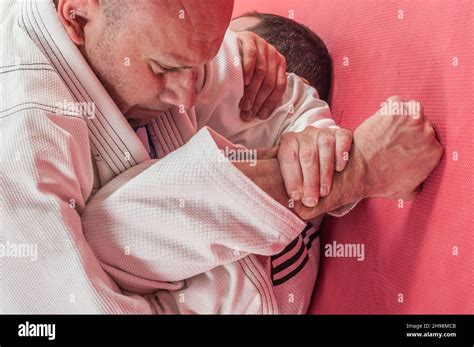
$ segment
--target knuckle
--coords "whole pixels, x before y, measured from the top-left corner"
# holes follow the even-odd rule
[[[347,129],[341,128],[336,131],[337,136],[339,136],[344,139],[348,139],[352,140],[353,135],[351,131]]]
[[[387,97],[387,101],[396,102],[402,101],[402,98],[400,96],[396,95],[392,96],[391,95],[388,99]]]
[[[428,137],[431,138],[435,138],[435,134],[436,135],[434,130],[433,127],[429,126],[427,126],[425,131]]]
[[[290,141],[296,137],[296,133],[294,132],[286,132],[282,134],[280,140],[281,143]]]
[[[290,134],[285,137],[285,141],[284,146],[296,150],[298,149],[298,143],[297,139],[296,134]]]
[[[248,34],[250,38],[257,40],[255,39],[260,39],[260,38],[257,34],[252,31],[247,31]]]
[[[300,150],[300,159],[302,163],[307,164],[312,163],[312,162],[314,158],[314,150],[310,148],[304,148]]]
[[[305,147],[315,147],[315,143],[314,138],[315,140],[314,132],[304,132],[300,135],[299,139],[300,145],[302,148]]]
[[[261,78],[265,77],[267,68],[266,69],[266,65],[262,63],[262,64],[257,65],[256,70],[255,68],[255,73],[257,77],[261,79]]]
[[[257,71],[261,73],[266,73],[267,69],[268,69],[267,65],[267,61],[265,56],[261,57],[260,52],[258,52],[257,55],[258,55],[257,59],[256,70]]]
[[[433,127],[433,123],[432,122],[429,118],[425,117],[424,120],[424,122],[427,126],[432,127]]]
[[[299,158],[298,157],[296,150],[292,148],[281,148],[278,154],[278,160],[281,162],[295,161]]]
[[[335,145],[335,141],[334,137],[326,135],[324,136],[320,136],[318,140],[318,144],[322,146],[329,147],[331,147]]]
[[[250,31],[252,34],[252,38],[257,42],[261,44],[267,44],[267,41],[266,41],[261,37],[259,35],[252,31]]]
[[[257,56],[257,49],[254,47],[250,47],[252,48],[247,48],[246,52],[249,57],[253,59],[254,58]]]
[[[239,36],[241,36],[251,40],[256,40],[254,39],[258,38],[258,35],[251,31],[241,31],[243,32],[239,32]]]
[[[313,126],[308,126],[303,130],[302,134],[303,136],[307,136],[308,137],[313,138],[318,135],[321,131],[320,129]]]

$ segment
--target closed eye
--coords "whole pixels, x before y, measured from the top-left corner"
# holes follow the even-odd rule
[[[151,61],[149,65],[151,70],[153,74],[158,75],[162,75],[170,71],[166,69],[161,66],[160,65],[153,61]]]
[[[164,74],[165,72],[165,71],[161,69],[158,65],[153,62],[152,61],[149,65],[151,72],[155,75]]]
[[[169,68],[159,65],[162,70],[166,72],[174,72],[179,70],[176,68]]]
[[[179,68],[173,67],[167,67],[160,64],[154,60],[151,60],[151,67],[154,73],[157,74],[162,74],[166,73],[179,71]]]

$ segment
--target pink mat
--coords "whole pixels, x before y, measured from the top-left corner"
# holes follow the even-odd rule
[[[414,201],[399,209],[397,201],[374,199],[362,203],[349,215],[341,219],[327,218],[322,236],[322,243],[362,243],[365,247],[365,260],[360,262],[353,258],[322,258],[322,265],[309,313],[473,313],[473,215],[472,211],[473,149],[472,130],[474,49],[473,44],[473,1],[356,1],[334,0],[287,1],[263,0],[236,0],[235,15],[254,9],[285,15],[294,13],[295,19],[308,25],[324,39],[333,58],[335,79],[331,102],[334,116],[343,126],[353,129],[376,110],[386,97],[393,95],[423,101],[425,113],[432,119],[445,150],[445,155],[440,165],[426,181],[422,192]]]

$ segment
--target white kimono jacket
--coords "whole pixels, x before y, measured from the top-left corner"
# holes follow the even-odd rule
[[[242,68],[231,63],[238,52],[237,38],[229,31],[217,57],[200,72],[197,87],[198,95],[196,107],[181,114],[173,108],[151,122],[147,128],[159,161],[149,159],[148,150],[136,135],[65,32],[50,1],[23,0],[1,3],[0,42],[0,111],[2,142],[2,187],[0,313],[301,313],[306,312],[317,273],[319,249],[316,228],[310,228],[292,213],[264,193],[223,157],[215,140],[218,136],[209,127],[236,143],[253,148],[274,145],[283,131],[299,131],[310,124],[322,127],[334,125],[327,105],[318,99],[315,91],[290,74],[285,98],[269,119],[245,123],[240,120],[238,103],[243,93]]]

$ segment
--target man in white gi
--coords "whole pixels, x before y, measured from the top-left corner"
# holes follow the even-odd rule
[[[2,260],[1,313],[69,312],[106,313],[242,312],[259,313],[298,313],[305,312],[318,266],[315,253],[310,261],[300,257],[300,250],[309,255],[312,241],[302,234],[306,220],[369,196],[399,197],[409,195],[437,164],[442,152],[427,119],[375,114],[356,131],[347,169],[334,174],[333,187],[327,186],[320,199],[318,160],[333,168],[338,130],[320,130],[306,125],[332,125],[326,104],[318,100],[315,91],[290,74],[284,98],[273,112],[246,124],[239,119],[239,104],[244,84],[241,68],[233,69],[228,57],[238,58],[238,41],[230,31],[221,47],[232,10],[232,1],[215,3],[184,1],[165,6],[165,2],[138,2],[122,11],[115,1],[59,0],[56,9],[51,2],[26,1],[2,3],[0,70],[2,137],[2,188],[5,202],[2,213],[2,245],[10,250]],[[246,163],[230,163],[218,150],[232,145],[228,140],[253,148],[280,145],[272,154],[251,166]],[[266,271],[277,269],[285,260],[267,258],[298,246],[296,253],[282,254],[286,258],[299,258],[292,266],[305,268],[289,278],[274,278]],[[158,162],[152,160],[123,115],[136,125],[146,125]],[[37,245],[38,259],[16,256],[10,251],[22,245]],[[332,151],[316,150],[320,139],[333,143]],[[285,290],[278,290],[278,279],[287,281]],[[81,216],[94,193],[107,183],[90,202],[85,216]],[[400,173],[397,180],[393,180],[394,164]],[[288,195],[293,196],[294,206],[288,204]]]

